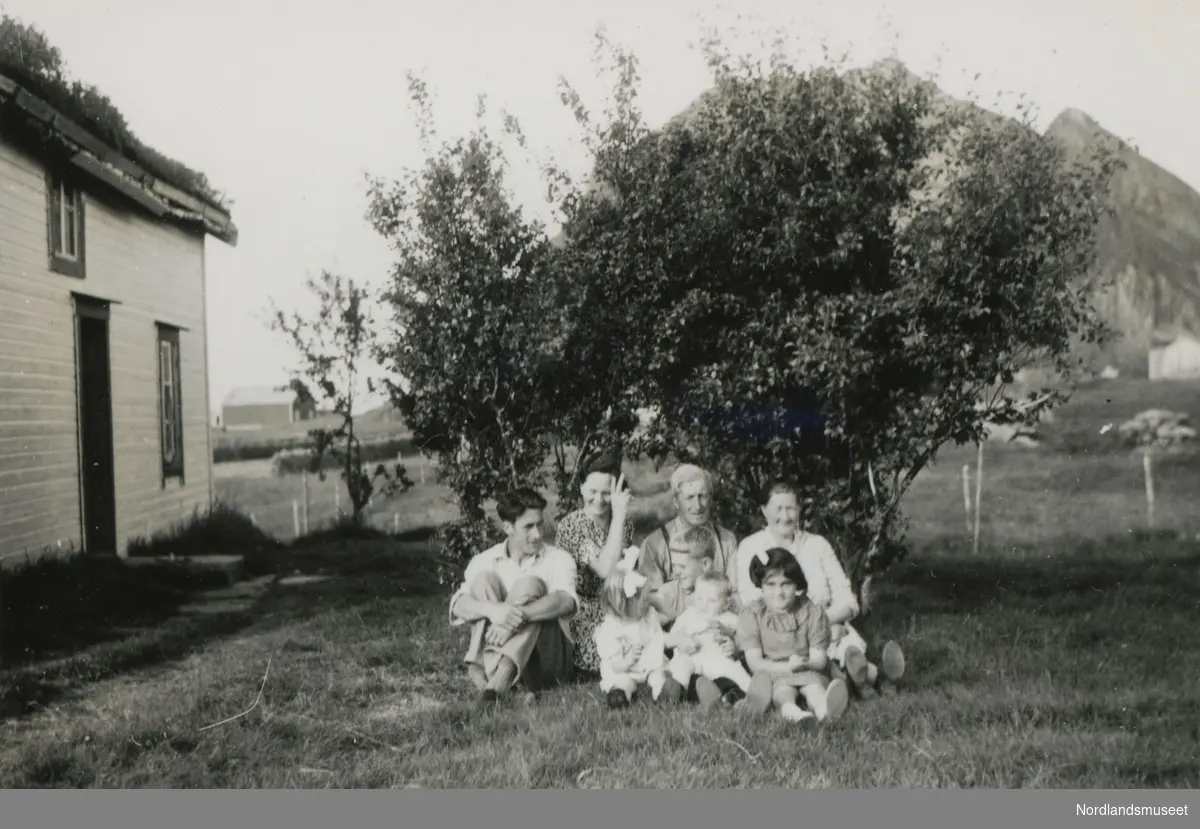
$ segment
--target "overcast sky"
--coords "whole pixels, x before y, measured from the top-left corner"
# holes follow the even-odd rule
[[[61,50],[74,78],[95,85],[113,100],[142,141],[204,173],[232,198],[241,240],[235,249],[209,239],[207,258],[212,406],[235,386],[283,383],[293,355],[259,318],[271,297],[286,307],[302,301],[304,279],[326,268],[378,285],[388,269],[388,250],[365,222],[365,174],[393,174],[422,160],[407,103],[405,71],[422,72],[437,95],[435,110],[443,135],[469,130],[477,94],[517,114],[533,141],[578,167],[582,159],[569,145],[576,131],[556,96],[560,74],[593,95],[592,34],[602,22],[611,38],[633,49],[642,63],[642,106],[653,125],[681,110],[707,83],[706,69],[692,45],[705,24],[784,27],[803,44],[849,49],[856,63],[894,55],[920,74],[935,72],[942,87],[955,96],[974,92],[989,106],[999,91],[1023,92],[1040,108],[1043,128],[1064,107],[1080,108],[1192,186],[1200,186],[1200,110],[1194,99],[1200,84],[1200,6],[1172,0],[825,0],[745,0],[724,10],[717,3],[674,0],[610,0],[606,2],[346,0],[336,2],[235,0],[3,0],[0,9],[40,28]]]

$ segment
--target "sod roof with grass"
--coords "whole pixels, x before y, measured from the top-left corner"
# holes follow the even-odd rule
[[[211,185],[204,175],[140,142],[115,104],[96,87],[69,79],[61,54],[38,29],[7,15],[0,15],[0,110],[7,130],[37,144],[45,152],[59,157],[91,177],[122,193],[161,219],[198,227],[229,244],[236,244],[237,230],[231,219],[228,199]]]

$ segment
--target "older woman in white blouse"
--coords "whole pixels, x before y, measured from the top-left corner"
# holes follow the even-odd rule
[[[761,592],[750,580],[750,563],[755,558],[775,546],[790,551],[800,564],[808,584],[807,596],[812,603],[826,612],[832,634],[828,656],[862,694],[882,690],[885,680],[895,682],[904,673],[904,656],[899,646],[890,640],[883,648],[879,667],[866,658],[867,643],[849,623],[861,611],[854,591],[831,545],[822,536],[799,529],[799,500],[793,487],[781,483],[771,487],[762,510],[768,526],[746,538],[739,545],[736,558],[737,590],[743,607],[758,598]]]

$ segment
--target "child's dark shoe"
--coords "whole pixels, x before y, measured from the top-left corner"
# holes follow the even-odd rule
[[[734,688],[725,692],[722,696],[722,704],[731,708],[736,705],[739,701],[745,699],[746,694],[738,688]]]
[[[612,688],[607,695],[607,704],[610,709],[615,710],[626,708],[629,706],[630,702],[629,698],[624,691],[618,688]]]
[[[666,704],[677,704],[682,700],[687,690],[677,681],[673,678],[668,678],[663,685],[658,698],[658,702]]]
[[[710,678],[701,676],[697,678],[696,685],[696,690],[700,705],[702,711],[706,712],[710,710],[722,700],[722,693],[715,683]]]
[[[482,710],[486,710],[492,708],[498,703],[499,695],[497,691],[489,688],[480,692],[477,700],[476,707]]]

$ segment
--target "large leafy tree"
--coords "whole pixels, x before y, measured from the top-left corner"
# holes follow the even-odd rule
[[[846,72],[830,67],[802,72],[777,59],[766,70],[709,49],[714,85],[697,103],[663,130],[628,140],[641,127],[631,118],[597,154],[598,188],[577,203],[565,230],[582,287],[581,307],[606,308],[603,326],[587,343],[618,366],[638,398],[655,402],[663,415],[635,450],[695,457],[719,472],[725,520],[745,531],[770,481],[781,478],[801,485],[812,524],[835,538],[858,584],[902,555],[900,498],[946,443],[980,440],[984,424],[1034,417],[1059,398],[1049,389],[1020,401],[1005,393],[1016,371],[1038,361],[1070,374],[1073,342],[1105,336],[1089,302],[1093,236],[1116,157],[1103,148],[1072,162],[1024,118],[1004,119],[947,101],[897,66]]]
[[[781,478],[800,485],[812,525],[832,537],[860,586],[903,553],[901,496],[942,445],[981,439],[984,423],[1034,417],[1059,399],[1052,391],[1017,401],[1005,392],[1019,368],[1038,362],[1070,375],[1073,344],[1105,335],[1089,304],[1094,231],[1117,157],[1104,147],[1071,161],[1024,118],[1004,119],[949,101],[896,66],[846,72],[832,66],[801,72],[777,57],[766,67],[736,60],[709,43],[712,89],[661,130],[648,130],[637,109],[637,61],[620,50],[607,50],[616,73],[613,97],[598,124],[570,86],[562,94],[582,126],[593,166],[586,187],[548,167],[564,224],[554,244],[501,194],[502,156],[483,132],[443,148],[405,192],[376,190],[375,225],[397,244],[395,369],[408,383],[398,399],[420,435],[445,435],[438,451],[476,447],[448,472],[465,509],[475,509],[504,482],[538,482],[541,458],[554,453],[560,492],[569,497],[575,481],[567,447],[580,457],[612,443],[635,455],[692,457],[718,472],[723,520],[745,532],[770,481]],[[661,413],[649,432],[633,438],[633,411],[650,405]],[[517,442],[502,425],[498,407],[524,417]]]

